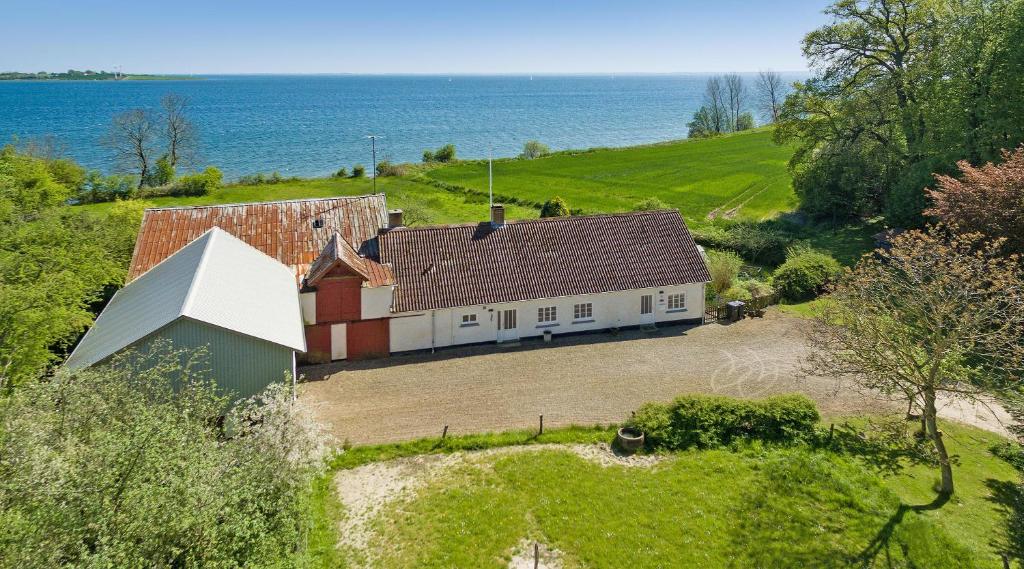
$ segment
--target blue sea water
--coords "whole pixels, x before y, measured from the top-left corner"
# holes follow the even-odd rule
[[[195,81],[0,82],[0,143],[54,135],[69,155],[89,167],[109,171],[113,168],[111,152],[99,143],[115,114],[135,107],[157,108],[162,95],[171,91],[190,98],[191,114],[200,134],[200,164],[218,165],[229,179],[256,172],[280,171],[283,175],[320,176],[357,163],[371,163],[369,133],[384,136],[378,143],[378,158],[402,162],[420,160],[423,150],[453,142],[461,158],[516,156],[526,140],[537,139],[556,149],[632,145],[687,137],[686,124],[699,106],[707,74],[645,76],[361,76],[341,75],[269,76],[211,76]],[[754,108],[754,76],[746,75],[749,107]],[[801,77],[785,75],[787,84]]]

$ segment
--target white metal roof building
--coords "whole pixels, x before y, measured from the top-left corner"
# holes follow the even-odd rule
[[[141,349],[158,339],[170,340],[175,349],[207,347],[211,376],[220,387],[243,398],[258,392],[271,382],[283,380],[285,373],[294,373],[294,352],[306,350],[304,331],[293,271],[281,263],[215,226],[117,292],[68,358],[66,365],[73,369],[94,365],[129,347]]]

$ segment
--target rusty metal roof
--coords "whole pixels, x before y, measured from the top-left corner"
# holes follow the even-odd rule
[[[647,212],[554,218],[513,222],[494,229],[490,223],[417,228],[398,228],[382,233],[379,239],[381,261],[392,265],[398,283],[394,298],[394,312],[403,312],[476,305],[694,283],[709,282],[710,276],[705,262],[677,209]]]
[[[128,281],[133,280],[213,227],[219,227],[292,269],[298,280],[302,278],[336,232],[356,250],[368,257],[376,257],[376,235],[381,228],[386,227],[387,209],[384,194],[207,206],[152,208],[145,211],[129,270]]]
[[[312,286],[338,266],[346,267],[363,278],[365,286],[374,287],[394,284],[394,278],[390,267],[379,264],[376,260],[363,257],[346,241],[336,232],[325,247],[323,251],[312,264],[305,279],[305,284]],[[366,248],[376,251],[376,246]]]

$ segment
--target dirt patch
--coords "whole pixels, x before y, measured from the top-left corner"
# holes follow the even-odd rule
[[[430,473],[444,469],[459,457],[453,455],[422,455],[369,464],[337,473],[334,480],[336,493],[345,510],[345,514],[339,525],[339,534],[342,540],[341,545],[370,558],[368,546],[371,535],[370,523],[383,506],[394,500],[413,495],[416,488],[430,478]]]
[[[561,552],[538,542],[524,539],[514,548],[512,556],[508,565],[508,569],[561,569],[563,565]]]

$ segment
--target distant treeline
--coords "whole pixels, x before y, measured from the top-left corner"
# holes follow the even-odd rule
[[[158,75],[134,74],[126,74],[118,72],[85,70],[83,71],[71,69],[66,72],[54,73],[42,71],[34,73],[14,72],[0,72],[0,80],[116,80],[131,79],[135,80],[144,79],[176,79],[185,77]]]

